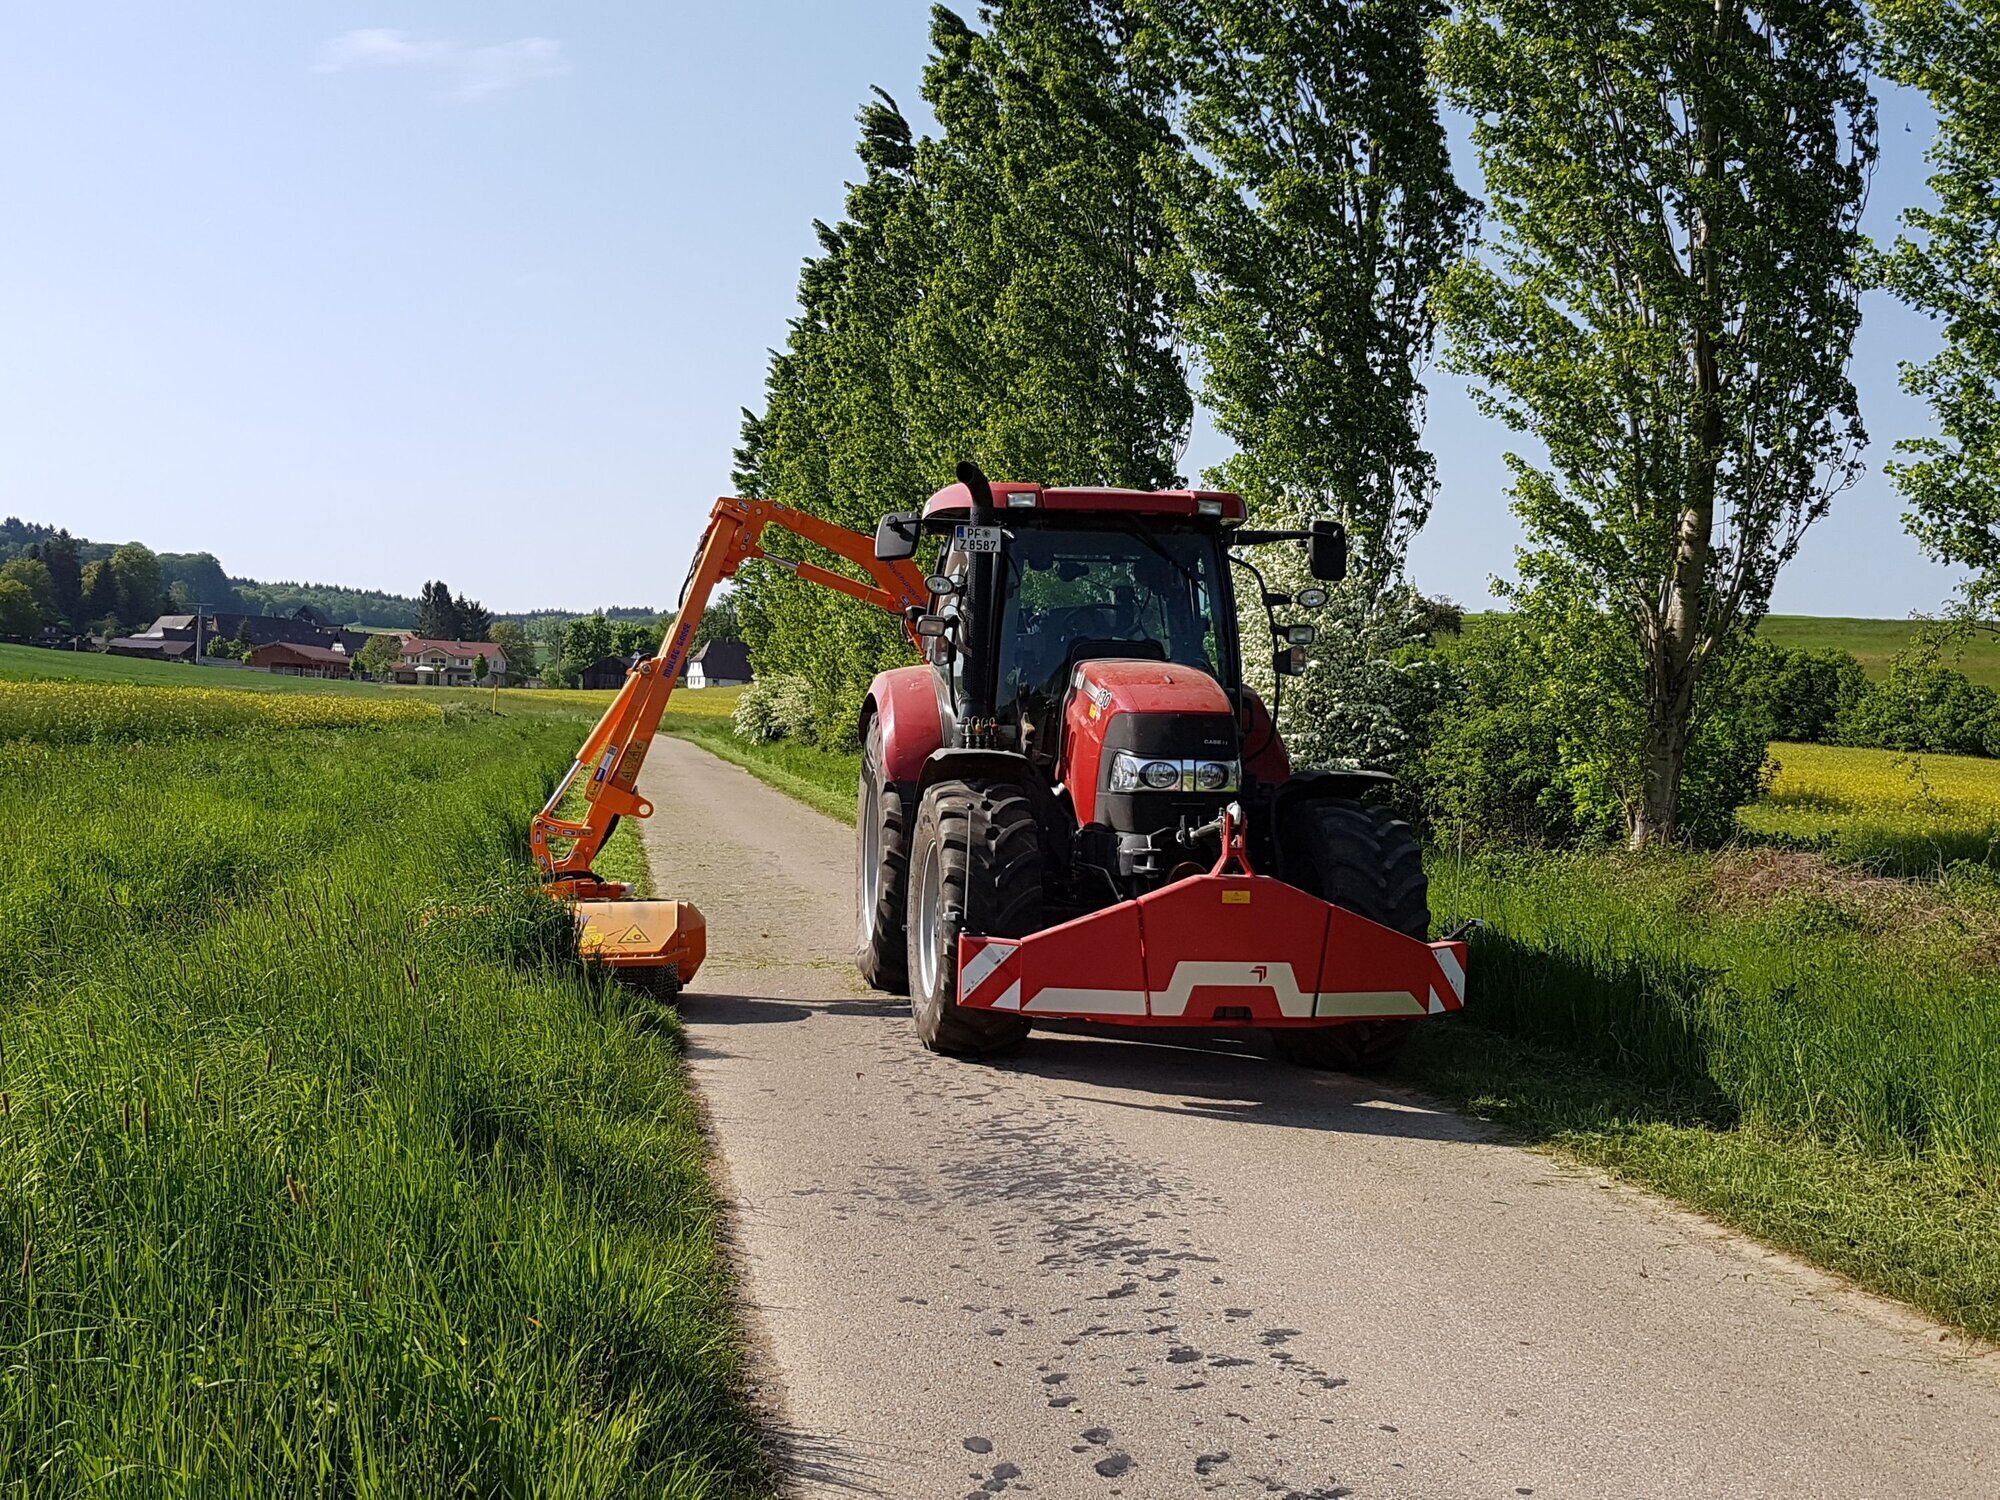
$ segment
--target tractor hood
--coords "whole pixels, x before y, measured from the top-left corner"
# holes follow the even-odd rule
[[[1215,680],[1202,670],[1174,663],[1145,660],[1088,660],[1078,665],[1073,685],[1083,698],[1087,717],[1094,719],[1112,713],[1231,714],[1230,703]]]
[[[1172,662],[1098,659],[1081,662],[1074,673],[1064,710],[1064,777],[1080,824],[1101,823],[1127,833],[1174,826],[1181,816],[1217,805],[1218,797],[1173,791],[1114,789],[1109,778],[1113,760],[1119,752],[1176,762],[1233,761],[1238,755],[1238,731],[1230,702],[1215,679],[1202,670]]]

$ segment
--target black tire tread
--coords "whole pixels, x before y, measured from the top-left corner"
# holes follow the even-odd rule
[[[872,915],[860,909],[867,887],[857,869],[856,896],[857,909],[855,963],[861,979],[872,988],[888,994],[907,993],[905,921],[909,859],[910,811],[901,794],[883,785],[882,733],[879,719],[871,718],[865,739],[860,785],[857,792],[856,855],[866,847],[861,824],[870,814],[868,798],[871,782],[880,793],[875,808],[884,867],[871,926],[867,919]]]
[[[1323,899],[1412,938],[1429,939],[1428,879],[1413,829],[1387,809],[1345,799],[1315,799],[1292,811],[1280,833],[1289,880]],[[1274,1049],[1286,1060],[1302,1066],[1358,1073],[1376,1073],[1391,1064],[1405,1045],[1414,1023],[1413,1018],[1390,1018],[1308,1028],[1285,1028],[1272,1031]]]
[[[975,1057],[1000,1052],[1019,1044],[1029,1030],[1026,1020],[1014,1015],[960,1008],[956,1002],[956,940],[960,930],[991,936],[1018,937],[1039,929],[1042,911],[1042,863],[1040,835],[1032,804],[1018,785],[953,780],[933,784],[921,801],[912,845],[912,866],[919,869],[932,840],[941,842],[944,904],[963,913],[958,925],[947,921],[937,934],[920,933],[913,910],[905,918],[910,952],[905,969],[912,977],[922,973],[914,951],[917,941],[936,941],[946,945],[940,966],[941,996],[921,995],[915,982],[911,991],[913,1018],[919,1037],[929,1049],[949,1055]],[[909,900],[914,903],[917,883],[911,880]]]

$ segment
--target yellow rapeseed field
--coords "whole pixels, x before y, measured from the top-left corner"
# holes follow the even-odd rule
[[[1769,795],[1739,813],[1739,825],[1752,836],[1820,847],[1910,874],[1960,859],[1988,860],[2000,846],[2000,760],[1817,745],[1779,744],[1771,748],[1779,769]]]
[[[171,687],[58,681],[0,682],[0,740],[66,744],[309,729],[364,729],[441,721],[444,712],[436,705],[406,699],[338,694],[253,692],[207,687]]]

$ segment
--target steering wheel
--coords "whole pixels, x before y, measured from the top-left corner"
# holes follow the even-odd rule
[[[1077,639],[1102,638],[1125,633],[1117,629],[1121,623],[1118,610],[1109,604],[1075,606],[1059,611],[1051,611],[1047,624],[1052,626],[1062,648],[1066,650],[1069,643]]]

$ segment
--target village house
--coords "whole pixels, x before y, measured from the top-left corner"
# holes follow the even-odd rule
[[[606,656],[584,667],[579,675],[578,685],[584,689],[597,690],[616,690],[623,687],[629,670],[640,657]]]
[[[686,667],[685,686],[691,689],[745,685],[752,680],[748,648],[742,641],[722,639],[708,642],[693,654]]]
[[[286,616],[274,616],[233,613],[207,614],[180,613],[159,616],[146,631],[107,642],[106,651],[115,655],[172,661],[199,661],[207,665],[209,645],[215,641],[246,641],[254,648],[280,642],[354,654],[368,639],[365,633],[334,626],[323,612],[307,604]]]
[[[309,645],[300,645],[279,641],[254,648],[245,658],[246,665],[281,675],[321,678],[346,678],[352,675],[353,660],[343,650]]]
[[[394,680],[400,683],[433,686],[470,686],[487,681],[474,676],[480,657],[485,659],[489,678],[497,678],[506,672],[506,663],[503,649],[494,643],[432,640],[406,634],[402,638],[403,654],[394,669]]]

